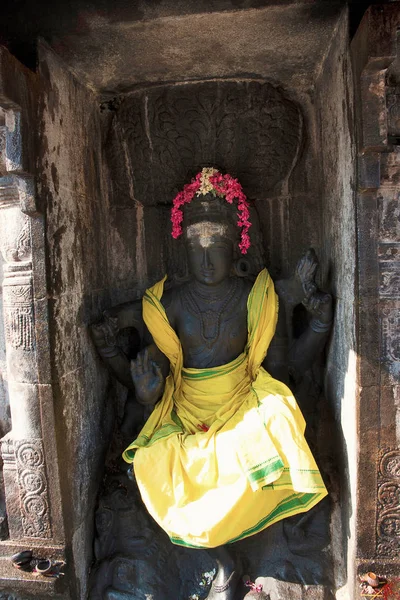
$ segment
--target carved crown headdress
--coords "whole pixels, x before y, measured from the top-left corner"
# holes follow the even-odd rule
[[[190,183],[185,185],[182,190],[174,197],[171,213],[172,231],[172,235],[176,240],[182,233],[183,213],[181,207],[191,202],[194,196],[204,196],[209,195],[220,198],[224,198],[230,205],[236,200],[238,210],[237,214],[238,218],[237,225],[241,230],[241,239],[239,244],[239,248],[242,254],[246,254],[250,244],[250,240],[248,232],[251,225],[249,218],[249,206],[246,197],[238,180],[228,174],[222,175],[216,168],[203,168],[192,180]]]

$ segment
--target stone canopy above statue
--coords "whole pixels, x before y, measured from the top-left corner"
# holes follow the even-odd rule
[[[202,82],[152,88],[135,92],[114,102],[115,115],[110,130],[107,147],[111,176],[121,195],[127,200],[134,189],[134,199],[144,205],[169,204],[177,191],[205,165],[215,165],[233,174],[241,181],[249,198],[264,198],[275,193],[287,180],[296,162],[302,138],[302,117],[297,104],[289,99],[282,90],[266,82],[245,80]],[[127,184],[126,152],[129,156],[130,163],[135,166],[132,176],[133,188]]]

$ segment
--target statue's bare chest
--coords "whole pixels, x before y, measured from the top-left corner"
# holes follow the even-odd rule
[[[241,280],[237,279],[223,298],[215,298],[211,292],[208,296],[201,296],[188,285],[181,287],[178,300],[179,308],[176,315],[175,323],[176,329],[183,348],[185,366],[193,368],[205,368],[228,363],[235,358],[244,350],[247,340],[247,302],[248,290]]]

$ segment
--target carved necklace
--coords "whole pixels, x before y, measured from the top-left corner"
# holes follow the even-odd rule
[[[187,286],[183,291],[183,299],[185,304],[191,313],[200,318],[201,328],[201,336],[207,347],[211,348],[219,338],[220,332],[221,317],[228,307],[232,300],[236,296],[238,285],[237,278],[233,278],[230,286],[224,297],[213,295],[202,295],[196,287],[196,294],[205,304],[212,304],[218,301],[223,301],[219,310],[211,309],[201,310],[194,293],[192,292],[191,287]]]

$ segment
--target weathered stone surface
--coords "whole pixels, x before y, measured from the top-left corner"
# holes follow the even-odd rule
[[[5,335],[3,313],[3,295],[2,284],[0,284],[0,434],[2,438],[11,427],[9,403],[8,390],[6,361],[5,344]],[[3,281],[3,259],[0,254],[0,280]]]
[[[354,66],[357,87],[364,87],[364,136],[358,147],[371,153],[360,157],[359,197],[357,201],[359,286],[355,289],[355,217],[352,195],[354,156],[352,152],[352,122],[346,20],[323,16],[310,5],[277,6],[228,14],[189,15],[186,7],[179,19],[170,19],[182,6],[156,5],[141,7],[128,27],[123,27],[124,13],[117,19],[89,12],[82,16],[79,35],[59,37],[58,50],[85,79],[104,91],[126,88],[137,82],[161,82],[223,76],[247,78],[265,76],[284,83],[292,101],[300,106],[306,122],[302,153],[285,189],[256,202],[265,240],[265,250],[273,275],[285,274],[310,240],[322,258],[321,284],[332,288],[337,299],[335,329],[331,341],[325,385],[327,397],[333,408],[341,447],[340,470],[345,474],[341,499],[344,536],[334,524],[337,553],[334,574],[337,584],[343,581],[343,540],[357,536],[359,557],[367,561],[377,554],[381,569],[390,569],[384,557],[394,560],[393,535],[399,524],[390,504],[398,486],[377,466],[378,426],[382,452],[395,452],[398,442],[398,365],[397,320],[399,232],[398,227],[398,166],[394,151],[379,160],[376,153],[389,150],[386,137],[397,135],[394,95],[385,98],[385,69],[395,55],[393,28],[398,18],[398,4],[371,9],[367,17],[368,43],[362,46]],[[122,162],[118,175],[103,151],[114,109],[111,102],[99,114],[97,97],[83,88],[47,50],[41,49],[41,78],[46,82],[41,109],[43,119],[39,162],[41,199],[48,218],[47,242],[52,333],[51,373],[46,331],[46,297],[43,254],[31,268],[43,284],[34,286],[35,318],[41,322],[37,340],[40,345],[34,382],[50,384],[53,377],[57,390],[55,421],[49,389],[39,388],[42,427],[58,433],[66,518],[75,565],[71,580],[80,580],[71,594],[77,598],[85,595],[92,529],[90,522],[109,435],[110,401],[123,404],[123,391],[107,388],[108,380],[93,351],[85,326],[109,306],[138,297],[144,288],[180,262],[179,253],[168,240],[168,210],[155,206],[142,206],[169,200],[135,186],[137,153]],[[357,456],[356,439],[359,443],[359,525],[354,529],[355,467]],[[358,439],[356,435],[356,348],[359,355],[360,410]],[[128,588],[138,571],[123,564],[118,572]],[[16,143],[9,166],[19,172],[24,160]],[[374,73],[363,72],[363,86],[358,83],[367,60],[378,58]],[[359,294],[358,330],[359,344],[355,345],[356,310],[353,300]],[[44,452],[55,458],[55,442],[45,440]],[[159,90],[147,93],[149,113]],[[59,507],[60,497],[55,491],[51,504]],[[232,44],[219,40],[222,29]],[[49,478],[57,478],[56,459]],[[222,11],[233,7],[230,2],[220,4]],[[333,436],[330,429],[324,428],[326,440]],[[385,122],[387,100],[390,123]],[[27,341],[17,335],[15,345]],[[21,369],[16,370],[19,378],[26,381]],[[192,11],[209,10],[200,4]],[[387,184],[376,192],[382,178]],[[21,123],[15,118],[15,133]],[[349,547],[349,564],[354,557]],[[332,463],[337,459],[327,452]]]
[[[239,11],[209,13],[209,6],[203,8],[202,14],[182,14],[178,19],[162,15],[170,11],[172,7],[160,11],[160,19],[136,21],[128,16],[125,22],[111,16],[87,13],[81,17],[86,36],[73,32],[53,40],[54,47],[76,72],[98,90],[114,92],[127,90],[137,83],[191,80],[201,78],[250,76],[285,82],[293,87],[311,84],[332,34],[342,4],[332,3],[322,19],[315,19],[314,6],[306,4],[273,6]],[[131,56],[141,56],[140,60],[132,61]],[[232,3],[231,7],[236,9],[237,5]],[[225,32],[221,40],[220,31]]]
[[[39,187],[41,199],[47,215],[46,241],[49,263],[48,282],[50,318],[52,376],[55,393],[55,420],[45,418],[46,425],[56,428],[58,435],[58,451],[63,458],[59,465],[64,515],[69,542],[72,546],[75,568],[69,582],[71,586],[71,597],[85,597],[85,578],[91,559],[92,516],[110,429],[112,425],[112,395],[107,384],[107,374],[99,369],[99,364],[93,350],[87,327],[87,299],[100,294],[107,286],[107,246],[108,236],[106,223],[107,197],[102,185],[100,113],[93,95],[76,81],[51,52],[42,46],[40,68],[44,88],[40,116],[40,148]]]
[[[42,415],[43,395],[39,382],[47,371],[48,382],[49,365],[44,369],[38,365],[49,350],[47,313],[43,300],[46,296],[46,283],[43,276],[44,266],[37,268],[39,262],[44,262],[44,221],[39,218],[35,192],[33,147],[36,121],[37,77],[22,67],[5,49],[0,48],[0,102],[4,119],[5,136],[3,170],[0,180],[0,249],[4,260],[2,290],[3,295],[2,316],[4,323],[4,346],[7,368],[7,387],[11,416],[10,431],[1,441],[3,472],[2,476],[1,507],[5,502],[7,521],[1,516],[2,525],[0,551],[1,557],[21,549],[27,543],[33,546],[39,545],[43,556],[50,555],[49,546],[54,542],[52,522],[57,520],[56,530],[59,540],[63,539],[60,503],[52,503],[57,497],[58,481],[56,470],[52,469],[53,479],[49,481],[45,460],[58,462],[54,444],[55,434],[54,427],[46,432],[47,442],[43,443]],[[10,580],[18,580],[14,588],[24,591],[21,595],[44,591],[46,586],[35,586],[32,579],[19,577],[7,557],[8,564],[1,560],[1,590],[11,587]],[[53,411],[52,402],[47,404],[48,410]],[[54,586],[47,586],[49,592],[54,591]],[[38,344],[42,347],[37,354]]]
[[[399,65],[397,25],[399,17],[399,3],[394,3],[389,6],[370,7],[354,39],[353,54],[356,94],[360,93],[357,118],[363,122],[363,128],[359,129],[357,143],[359,154],[377,157],[375,153],[380,152],[380,173],[374,172],[368,193],[360,194],[357,204],[359,251],[359,286],[360,300],[358,349],[360,354],[359,379],[361,386],[359,416],[359,437],[360,441],[357,506],[357,556],[359,573],[371,570],[383,575],[389,575],[398,570],[398,533],[399,529],[397,464],[400,439],[398,404],[398,389],[400,357],[398,349],[398,317],[400,294],[398,248],[400,240],[399,217],[399,190],[400,172],[397,147],[397,130]],[[365,177],[358,178],[358,187],[363,190]]]
[[[311,586],[285,582],[270,578],[260,577],[256,579],[256,584],[262,585],[264,593],[268,596],[270,600],[333,600],[333,596],[331,592],[321,586]],[[251,593],[250,592],[245,598],[245,600],[250,600],[258,597]]]
[[[302,135],[302,120],[298,105],[289,100],[281,90],[269,84],[251,81],[211,81],[159,87],[136,92],[122,98],[116,110],[107,141],[107,155],[111,180],[119,195],[119,201],[132,202],[132,189],[134,193],[134,199],[144,205],[169,203],[183,185],[206,164],[220,165],[228,172],[237,176],[246,191],[248,198],[264,199],[275,192],[279,193],[286,183],[296,162]],[[125,144],[132,168],[127,170],[127,156],[121,149],[121,143]]]
[[[318,122],[318,132],[321,151],[320,172],[321,183],[322,257],[326,280],[336,300],[334,326],[329,347],[325,377],[326,392],[339,431],[335,446],[339,470],[342,474],[340,484],[340,512],[334,512],[331,528],[335,532],[334,555],[335,585],[340,586],[349,578],[351,587],[354,531],[353,504],[356,492],[356,466],[357,454],[356,431],[357,367],[355,322],[356,316],[355,289],[356,263],[356,229],[353,188],[355,173],[354,168],[355,164],[353,128],[353,100],[350,58],[345,29],[343,25],[338,29],[317,82]],[[343,547],[347,548],[347,557],[343,557]],[[351,588],[347,595],[352,596]]]

